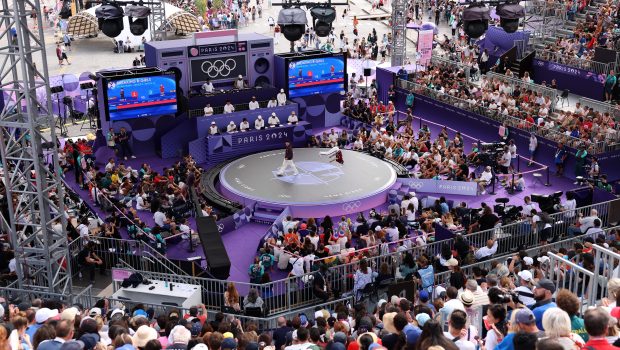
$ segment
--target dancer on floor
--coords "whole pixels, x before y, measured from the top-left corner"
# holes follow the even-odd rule
[[[277,172],[277,176],[283,176],[285,171],[289,168],[289,167],[293,169],[294,173],[293,174],[294,176],[298,175],[298,171],[293,161],[293,147],[290,141],[286,141],[285,144],[285,155],[282,166],[281,167]]]

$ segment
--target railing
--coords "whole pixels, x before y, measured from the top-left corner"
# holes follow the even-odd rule
[[[620,254],[614,252],[608,249],[598,245],[593,245],[594,253],[594,260],[595,264],[594,271],[598,271],[598,278],[602,278],[605,282],[601,283],[594,283],[592,294],[598,297],[597,300],[608,295],[607,286],[607,281],[613,278],[620,278],[620,273],[617,267],[620,263]],[[617,231],[620,227],[615,227]]]
[[[614,128],[616,132],[612,134],[606,132],[606,130],[601,130],[600,134],[601,133],[605,135],[605,144],[602,146],[603,152],[607,152],[615,150],[620,147],[620,125],[618,122],[620,119],[620,108],[616,105],[611,104],[599,101],[584,97],[580,97],[579,102],[584,109],[590,107],[597,111],[601,113],[608,113],[613,119],[616,123]]]
[[[247,103],[237,104],[233,104],[235,113],[244,110],[249,110],[249,102]],[[204,109],[193,109],[189,111],[189,117],[200,117],[204,116]],[[224,113],[224,106],[213,107],[213,115],[218,115]],[[268,102],[270,101],[258,101],[259,105],[259,109],[263,109],[267,108]],[[286,104],[288,105],[293,103],[287,99]],[[266,110],[265,113],[270,112]]]
[[[506,122],[508,126],[536,133],[538,135],[546,138],[555,142],[562,142],[567,146],[575,148],[582,144],[586,144],[589,154],[595,154],[605,152],[607,146],[605,142],[593,142],[589,140],[581,139],[573,137],[557,130],[538,126],[537,124],[528,123],[523,119],[501,114],[498,110],[494,110],[478,105],[473,105],[466,101],[448,94],[437,91],[416,83],[400,79],[396,82],[398,87],[409,91],[413,89],[415,93],[426,96],[439,101],[453,106],[457,108],[469,111],[492,119],[501,122]]]
[[[555,110],[555,104],[557,96],[557,90],[533,83],[523,81],[523,80],[492,72],[487,72],[486,75],[487,80],[491,82],[495,81],[499,81],[503,82],[507,84],[510,90],[511,95],[517,87],[532,91],[536,93],[541,93],[543,97],[548,97],[551,102],[550,112],[551,111]]]
[[[615,69],[615,62],[607,63],[584,59],[571,55],[567,55],[560,52],[556,52],[548,50],[536,50],[536,57],[539,59],[554,62],[565,65],[585,70],[599,74],[603,74],[607,75],[610,71]]]
[[[7,300],[19,299],[23,301],[29,301],[35,299],[47,299],[58,300],[70,305],[78,303],[82,304],[85,308],[89,308],[93,305],[92,286],[90,285],[84,288],[83,290],[76,294],[56,293],[45,291],[30,290],[14,288],[12,284],[7,287],[0,287],[0,294]]]
[[[596,297],[594,285],[593,281],[596,281],[597,275],[574,262],[570,261],[559,255],[550,252],[546,254],[550,258],[549,275],[549,279],[555,283],[557,289],[563,288],[567,289],[579,297],[582,301],[582,307],[580,311],[584,311],[588,306],[595,305]]]

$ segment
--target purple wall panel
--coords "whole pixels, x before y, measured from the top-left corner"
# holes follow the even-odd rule
[[[593,99],[600,100],[604,100],[604,83],[605,75],[601,76],[589,71],[538,59],[534,59],[533,64],[533,73],[532,77],[535,82],[540,84],[543,81],[550,85],[552,79],[556,79],[559,90],[569,89],[571,93],[573,93]]]

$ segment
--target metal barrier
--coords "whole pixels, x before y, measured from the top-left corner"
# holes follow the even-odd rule
[[[77,294],[70,294],[54,293],[46,291],[28,290],[15,288],[10,286],[6,287],[0,287],[0,294],[7,300],[12,300],[19,299],[23,301],[29,301],[35,299],[47,299],[58,300],[70,305],[78,303],[82,305],[86,308],[90,308],[93,304],[92,287],[90,284]]]
[[[580,58],[573,55],[567,55],[560,52],[556,52],[548,50],[536,50],[536,57],[539,59],[553,62],[577,68],[585,70],[599,74],[603,74],[607,75],[610,71],[615,69],[615,62],[606,63]]]
[[[591,141],[573,137],[557,130],[541,127],[535,124],[526,122],[525,119],[521,119],[511,116],[501,114],[498,110],[494,110],[481,106],[471,104],[467,101],[439,91],[433,90],[425,86],[409,81],[398,79],[397,86],[408,91],[413,89],[415,93],[426,96],[439,101],[453,106],[457,108],[469,111],[503,123],[506,122],[509,127],[517,128],[535,133],[554,142],[562,142],[567,146],[575,148],[582,144],[586,144],[589,154],[596,154],[604,152],[607,146],[605,142],[601,142],[595,143]]]
[[[527,82],[517,78],[509,77],[508,76],[492,72],[487,72],[486,75],[487,79],[491,82],[495,81],[499,81],[503,82],[507,84],[510,90],[511,96],[516,87],[523,88],[530,90],[537,93],[541,93],[543,97],[549,97],[551,104],[550,111],[554,111],[557,97],[557,90],[543,86],[539,84]]]
[[[567,289],[582,299],[582,312],[589,306],[595,305],[596,299],[595,289],[594,287],[596,279],[594,272],[587,270],[578,264],[568,260],[559,255],[550,252],[546,254],[550,258],[549,267],[549,279],[555,283],[557,289]]]
[[[606,297],[608,293],[606,280],[607,281],[613,278],[620,278],[620,268],[617,267],[620,265],[620,254],[619,254],[599,245],[593,245],[595,266],[593,271],[597,271],[599,278],[603,278],[605,282],[601,284],[596,282],[593,286],[593,295],[598,296],[597,300],[603,297]],[[616,227],[616,229],[620,229],[620,227]]]

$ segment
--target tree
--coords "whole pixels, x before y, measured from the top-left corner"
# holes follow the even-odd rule
[[[208,0],[195,0],[195,5],[198,12],[198,14],[196,14],[203,18],[207,9],[207,5],[206,1]]]
[[[215,10],[219,10],[223,8],[224,8],[224,1],[222,0],[212,0],[212,6]]]

